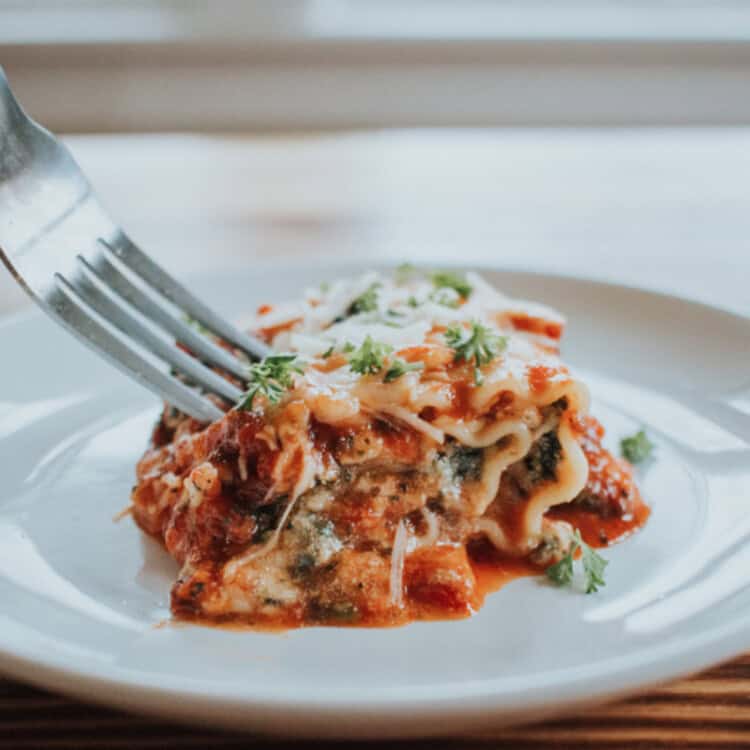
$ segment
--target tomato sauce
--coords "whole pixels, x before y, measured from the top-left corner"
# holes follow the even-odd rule
[[[302,318],[295,318],[273,326],[262,327],[257,330],[257,335],[267,343],[271,343],[276,336],[281,332],[291,330],[301,322]]]
[[[531,316],[517,314],[510,316],[510,320],[513,326],[516,330],[543,335],[555,340],[560,340],[563,330],[562,324]]]
[[[629,536],[644,526],[650,515],[650,508],[639,499],[631,512],[619,516],[615,515],[604,517],[594,512],[571,505],[558,506],[548,511],[547,516],[552,519],[566,521],[579,530],[584,541],[592,547],[603,547],[608,546]]]
[[[471,412],[470,402],[473,385],[465,380],[461,379],[453,384],[451,390],[451,408],[447,415],[454,419],[466,419],[470,418]]]
[[[477,540],[469,545],[469,559],[476,581],[476,590],[478,601],[478,606],[481,607],[487,595],[495,592],[512,581],[522,577],[538,576],[542,571],[539,567],[525,559],[511,557],[500,552],[484,540]]]

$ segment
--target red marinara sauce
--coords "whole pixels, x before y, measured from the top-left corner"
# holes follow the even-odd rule
[[[547,387],[551,379],[565,371],[559,367],[553,367],[546,365],[534,365],[528,368],[527,375],[532,392],[537,393],[543,392]]]
[[[592,416],[578,416],[571,419],[571,424],[589,465],[589,473],[587,483],[581,495],[584,502],[553,507],[548,513],[549,517],[566,521],[579,530],[588,545],[600,547],[609,545],[635,532],[645,524],[650,514],[650,509],[644,502],[634,480],[632,465],[614,456],[602,446],[604,427]]]
[[[518,313],[509,315],[511,323],[516,330],[546,336],[551,339],[556,340],[560,339],[563,331],[563,327],[562,323],[551,321],[541,318]]]

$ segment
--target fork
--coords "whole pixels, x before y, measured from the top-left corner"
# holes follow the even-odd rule
[[[192,320],[252,360],[261,359],[271,351],[263,342],[244,333],[215,313],[139,249],[103,210],[88,181],[64,144],[26,115],[11,92],[5,74],[0,67],[0,258],[18,283],[47,314],[116,367],[183,412],[201,421],[212,421],[224,415],[209,394],[234,404],[243,392],[223,374],[245,383],[248,364],[187,322]],[[176,345],[176,340],[196,355],[192,356]]]

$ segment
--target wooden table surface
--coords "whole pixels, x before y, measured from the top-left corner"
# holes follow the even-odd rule
[[[259,257],[297,258],[319,255],[436,262],[452,259],[586,275],[674,292],[750,314],[750,129],[702,129],[680,130],[551,130],[386,132],[297,137],[216,138],[204,136],[70,137],[70,146],[110,208],[140,243],[178,274],[194,273],[217,264],[246,264]],[[551,723],[481,736],[466,735],[449,743],[457,747],[536,748],[750,748],[750,656],[613,706],[596,708]],[[0,681],[0,748],[184,747],[297,746],[304,743],[264,741],[252,737],[182,728],[70,701],[11,681]],[[27,304],[5,274],[0,273],[0,315]],[[412,748],[415,742],[387,744]]]
[[[566,750],[570,748],[613,750],[641,748],[645,750],[678,749],[724,750],[750,747],[750,660],[749,656],[715,668],[690,680],[678,682],[629,700],[546,723],[473,735],[468,727],[464,737],[432,740],[373,743],[284,740],[261,738],[239,733],[229,733],[172,725],[158,720],[130,715],[73,701],[12,682],[0,682],[0,746],[5,750],[28,748],[47,750],[66,748],[155,748],[159,749],[265,747],[278,749],[333,746],[344,750],[365,744],[374,748],[387,746],[391,750],[411,750],[416,746],[477,750],[490,747],[499,750]]]

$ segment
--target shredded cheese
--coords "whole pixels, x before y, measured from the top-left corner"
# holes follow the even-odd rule
[[[391,602],[394,606],[399,608],[403,606],[403,577],[405,561],[409,539],[409,535],[403,518],[398,523],[394,538],[391,557],[390,578],[390,594]]]

